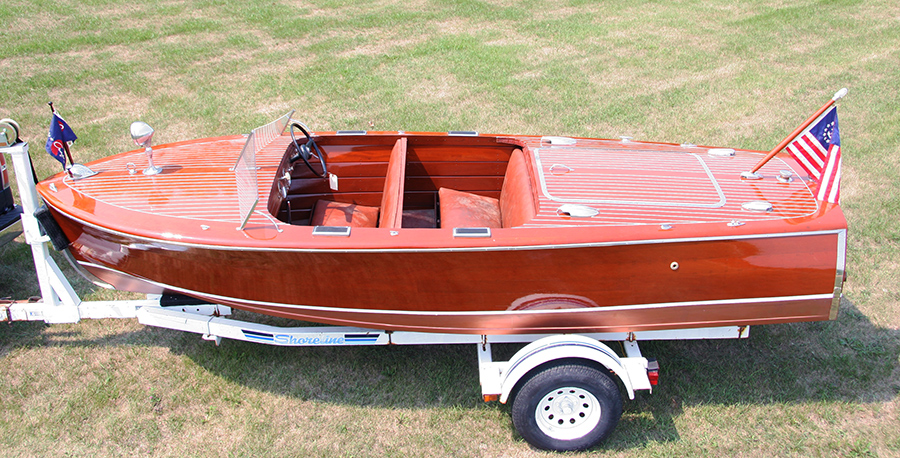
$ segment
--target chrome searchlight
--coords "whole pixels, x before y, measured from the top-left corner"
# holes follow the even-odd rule
[[[141,121],[136,121],[130,125],[130,133],[132,138],[137,145],[144,147],[148,160],[148,166],[143,172],[144,175],[154,175],[162,172],[162,168],[155,166],[152,159],[153,152],[151,146],[154,129],[146,123]]]

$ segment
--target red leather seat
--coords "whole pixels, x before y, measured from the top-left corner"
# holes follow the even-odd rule
[[[521,226],[531,220],[536,214],[534,195],[527,162],[521,149],[517,149],[511,155],[504,178],[499,200],[471,193],[458,191],[442,187],[439,192],[442,227],[480,227],[501,228]]]
[[[402,222],[402,215],[407,149],[407,138],[401,138],[395,144],[392,150],[388,166],[382,199],[380,207],[363,206],[357,204],[319,200],[314,207],[310,223],[314,226],[339,226],[362,227],[401,228]]]
[[[323,200],[318,200],[315,205],[310,223],[313,226],[339,226],[362,227],[376,227],[378,219],[379,211],[379,207],[364,206],[355,204],[338,202]]]
[[[440,187],[439,194],[442,227],[490,227],[497,228],[501,227],[501,215],[499,199],[454,190]]]

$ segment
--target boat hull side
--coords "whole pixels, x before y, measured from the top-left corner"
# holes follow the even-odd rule
[[[733,239],[716,238],[649,243],[626,242],[593,246],[511,247],[471,250],[245,250],[173,243],[105,231],[58,215],[57,219],[70,238],[72,255],[88,270],[118,288],[145,292],[174,291],[254,312],[300,320],[392,330],[489,334],[627,331],[826,320],[834,316],[835,274],[843,265],[842,230]]]

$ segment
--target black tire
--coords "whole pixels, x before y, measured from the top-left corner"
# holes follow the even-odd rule
[[[534,447],[555,451],[579,451],[593,447],[605,439],[617,425],[622,413],[622,398],[617,386],[607,373],[586,365],[574,363],[563,363],[540,370],[523,382],[512,402],[512,416],[514,425],[521,436]]]

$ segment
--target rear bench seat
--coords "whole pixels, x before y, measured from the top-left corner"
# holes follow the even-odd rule
[[[526,160],[521,149],[516,149],[511,156],[506,171],[499,200],[492,198],[440,187],[439,193],[441,222],[441,227],[477,227],[504,228],[520,226],[531,220],[536,213],[533,190]]]
[[[319,200],[314,207],[310,223],[313,226],[339,226],[362,227],[401,228],[407,149],[407,138],[398,139],[392,150],[387,171],[382,199],[380,207],[363,206],[356,204]]]

